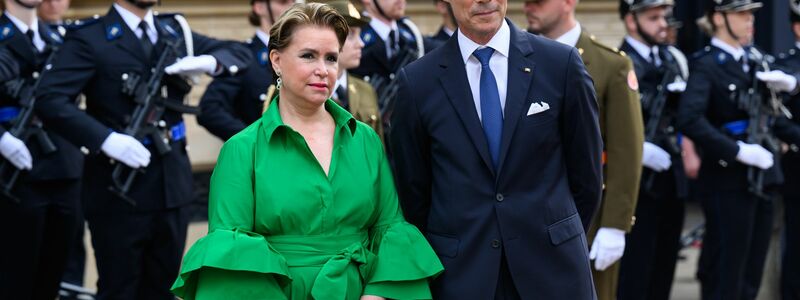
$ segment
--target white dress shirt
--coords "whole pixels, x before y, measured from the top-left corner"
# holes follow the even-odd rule
[[[721,49],[725,52],[731,55],[737,62],[741,58],[745,56],[745,50],[741,46],[737,47],[732,46],[715,37],[711,39],[711,45]],[[749,67],[743,60],[742,65],[743,70],[746,74],[749,70]]]
[[[799,49],[800,49],[800,41],[799,41],[795,43],[795,47]]]
[[[571,29],[555,40],[563,44],[573,47],[575,47],[580,37],[582,30],[580,24],[576,22],[575,26]]]
[[[34,17],[32,24],[29,26],[17,18],[5,11],[5,14],[23,34],[27,34],[28,31],[31,30],[33,31],[33,39],[32,41],[34,45],[39,52],[43,51],[46,44],[40,35],[38,25],[38,18]]]
[[[140,39],[143,33],[139,25],[141,22],[143,20],[131,12],[119,5],[115,3],[113,6],[121,17],[131,30],[131,31],[135,33],[136,37]],[[147,24],[147,35],[154,46],[157,42],[158,36],[154,22],[154,18],[151,10],[148,10],[147,14],[145,15],[144,20]]]
[[[261,41],[264,45],[268,47],[269,45],[270,35],[260,29],[257,29],[256,31],[256,35]]]
[[[659,56],[659,47],[655,46],[650,47],[639,41],[630,36],[625,36],[625,40],[628,44],[632,46],[637,53],[649,62],[653,63],[657,66],[660,66],[662,62]],[[655,58],[655,62],[652,61],[650,55],[652,52]]]
[[[372,18],[369,24],[372,28],[377,34],[384,42],[387,50],[387,58],[392,57],[393,54],[391,49],[390,44],[389,36],[392,30],[394,30],[394,36],[390,38],[394,39],[396,46],[399,42],[399,31],[398,27],[397,22],[393,20],[389,26],[376,18]]]
[[[481,63],[473,54],[475,50],[490,47],[495,50],[490,59],[490,68],[496,79],[501,104],[501,108],[504,114],[507,93],[508,75],[508,63],[511,33],[510,28],[505,20],[499,30],[486,45],[480,45],[474,42],[464,35],[459,29],[457,33],[457,38],[469,83],[478,117],[481,118],[480,91]]]

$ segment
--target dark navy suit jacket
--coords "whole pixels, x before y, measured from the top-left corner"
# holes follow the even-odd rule
[[[602,181],[601,167],[602,143],[598,122],[598,109],[591,80],[576,49],[518,30],[508,21],[511,28],[508,85],[498,170],[493,169],[487,144],[471,93],[457,38],[451,38],[441,47],[403,69],[399,74],[401,82],[393,123],[395,127],[391,139],[399,197],[407,219],[423,231],[445,267],[444,273],[433,282],[432,289],[436,299],[493,299],[503,252],[506,257],[509,270],[522,299],[595,299],[584,232],[601,199]],[[532,102],[547,102],[550,109],[537,114],[526,115]]]

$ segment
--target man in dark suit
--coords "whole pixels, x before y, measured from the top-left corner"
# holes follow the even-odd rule
[[[71,31],[53,65],[50,76],[46,77],[37,92],[37,114],[58,133],[79,147],[86,156],[83,190],[86,218],[89,224],[98,268],[98,299],[175,299],[168,290],[177,275],[188,226],[188,206],[192,199],[192,176],[182,115],[179,111],[167,108],[161,118],[146,120],[148,128],[158,132],[158,137],[172,148],[160,153],[155,147],[157,140],[131,136],[123,133],[129,123],[136,104],[125,83],[139,77],[144,84],[149,78],[159,56],[180,38],[192,37],[193,47],[186,47],[187,42],[178,44],[178,53],[168,52],[167,63],[175,63],[165,68],[166,74],[159,84],[161,94],[172,107],[182,104],[190,87],[182,77],[200,74],[230,75],[247,66],[251,58],[250,51],[236,43],[219,41],[191,32],[180,15],[168,14],[155,15],[150,9],[158,0],[117,0],[106,15]],[[127,196],[137,202],[134,207],[110,191],[112,170],[120,163],[142,172],[135,179]],[[79,110],[74,100],[79,93],[86,94],[86,111]]]
[[[268,89],[273,82],[273,72],[269,57],[268,47],[269,39],[269,30],[276,19],[294,4],[294,0],[251,0],[252,11],[249,17],[250,24],[257,27],[255,36],[244,44],[252,53],[256,60],[253,65],[234,76],[221,77],[217,78],[210,83],[200,101],[201,114],[197,116],[198,123],[220,139],[225,141],[261,117],[264,106],[269,100]]]
[[[783,300],[800,300],[800,257],[796,254],[800,253],[800,144],[793,143],[783,158],[782,167],[785,177],[784,185],[782,190],[784,207],[784,232],[783,236],[784,246],[781,264],[781,292]],[[800,72],[800,1],[792,0],[790,4],[791,11],[790,18],[795,39],[795,45],[786,53],[780,54],[777,63],[794,72]],[[800,95],[794,95],[788,99],[787,106],[795,117],[792,120],[795,125],[800,126]]]
[[[602,186],[601,163],[602,145],[598,122],[598,109],[591,80],[576,49],[521,31],[505,18],[508,4],[506,0],[449,0],[459,25],[457,36],[399,73],[400,85],[390,145],[394,152],[398,193],[407,219],[425,234],[447,270],[431,286],[436,299],[596,299],[591,277],[585,232],[600,201]]]
[[[0,226],[8,229],[4,237],[7,245],[0,248],[0,299],[52,299],[56,297],[61,275],[65,267],[72,237],[79,228],[79,217],[80,181],[83,159],[78,149],[47,127],[45,135],[52,141],[56,149],[47,150],[35,137],[27,138],[11,130],[21,112],[21,96],[8,87],[11,82],[4,81],[0,94],[0,151],[5,165],[2,176],[3,184],[7,183],[10,172],[17,168],[23,171],[11,191],[12,196],[18,198],[19,204],[10,198],[0,195]],[[62,36],[36,17],[36,9],[42,1],[34,0],[19,1],[5,0],[6,9],[0,18],[0,49],[7,50],[19,68],[13,79],[23,80],[27,90],[41,76],[52,76],[44,69],[46,60],[62,42]]]

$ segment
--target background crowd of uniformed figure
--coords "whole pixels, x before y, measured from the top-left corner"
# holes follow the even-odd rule
[[[169,287],[176,278],[186,239],[193,182],[181,109],[164,109],[155,133],[137,140],[129,136],[138,100],[148,91],[124,91],[131,81],[145,77],[164,52],[168,52],[163,92],[168,102],[183,103],[191,78],[203,73],[215,76],[200,100],[197,122],[224,142],[258,118],[274,93],[275,80],[268,54],[269,27],[294,2],[289,0],[253,0],[249,20],[257,32],[246,42],[222,41],[191,32],[179,14],[148,14],[143,21],[128,11],[155,1],[116,0],[105,16],[67,22],[62,19],[69,0],[5,0],[4,14],[0,18],[0,78],[4,83],[0,106],[3,199],[0,203],[0,227],[5,228],[4,246],[0,248],[0,299],[92,299],[94,291],[83,289],[83,222],[88,220],[99,275],[98,299],[171,299]],[[681,24],[671,14],[672,1],[620,1],[620,19],[628,33],[618,48],[601,44],[573,17],[577,0],[531,0],[509,3],[523,6],[529,23],[518,26],[577,48],[594,82],[604,143],[605,190],[602,204],[587,235],[596,290],[600,299],[668,299],[678,255],[686,202],[691,194],[702,203],[706,220],[702,252],[697,275],[704,299],[755,299],[761,281],[773,218],[786,217],[782,243],[781,291],[783,299],[800,299],[800,207],[800,131],[797,75],[800,71],[800,10],[791,0],[792,27],[799,47],[773,57],[752,45],[752,12],[762,6],[758,2],[739,0],[708,1],[709,10],[718,12],[699,22],[708,28],[709,46],[688,58],[672,45]],[[391,116],[397,91],[396,71],[447,42],[458,28],[446,2],[432,1],[443,20],[439,32],[425,37],[404,12],[403,0],[352,0],[371,20],[350,33],[356,37],[345,44],[333,100],[372,128],[386,141],[392,132]],[[142,168],[129,190],[109,189],[120,176],[113,170]],[[26,129],[16,123],[32,106],[34,113]],[[783,201],[784,215],[773,214],[773,203]],[[193,49],[185,48],[186,38],[191,38]]]

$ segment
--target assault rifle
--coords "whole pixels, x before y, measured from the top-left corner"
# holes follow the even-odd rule
[[[34,94],[45,75],[52,67],[52,62],[58,50],[58,46],[52,45],[47,45],[45,51],[50,51],[40,72],[34,72],[33,75],[34,80],[32,84],[27,78],[19,78],[6,82],[4,87],[7,95],[14,99],[18,99],[19,108],[19,112],[15,119],[11,122],[11,128],[7,131],[12,135],[23,141],[27,145],[31,137],[35,138],[44,155],[56,152],[58,150],[52,141],[44,130],[41,122],[35,119],[34,114],[34,108],[36,100]],[[14,166],[8,160],[4,159],[0,163],[0,196],[11,200],[16,203],[20,203],[22,201],[11,193],[22,171]]]
[[[171,151],[170,142],[163,134],[166,124],[162,121],[162,117],[167,109],[186,114],[198,114],[200,109],[179,103],[169,102],[167,98],[167,85],[163,82],[166,66],[170,57],[175,58],[180,54],[179,47],[183,40],[182,36],[170,41],[165,41],[166,45],[150,75],[146,82],[140,83],[141,77],[135,74],[123,74],[123,93],[133,96],[136,106],[129,123],[122,133],[132,136],[140,141],[148,140],[152,143],[159,155],[163,155]],[[134,207],[137,203],[128,194],[138,173],[144,173],[144,169],[133,169],[121,163],[116,163],[112,173],[112,185],[108,189]],[[173,80],[177,84],[186,90],[190,90],[190,86],[184,80]]]
[[[661,129],[662,120],[667,102],[669,93],[667,86],[675,81],[682,73],[677,63],[667,63],[665,60],[666,71],[659,85],[658,85],[655,93],[647,94],[642,94],[642,105],[647,112],[649,118],[647,124],[645,124],[645,141],[655,144],[667,145],[666,151],[672,155],[679,154],[681,151],[676,139],[674,129],[671,131]],[[648,173],[647,177],[644,181],[643,191],[651,192],[654,184],[657,172],[653,171]]]

